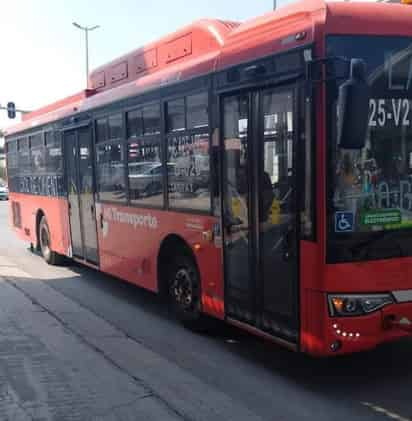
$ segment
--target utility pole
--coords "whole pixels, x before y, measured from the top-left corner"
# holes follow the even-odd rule
[[[276,10],[277,6],[277,0],[274,0],[273,9],[274,10]]]
[[[91,26],[93,27],[82,26],[79,24],[75,22],[71,23],[77,28],[84,31],[85,35],[85,43],[86,73],[86,88],[88,88],[89,65],[89,61],[88,42],[88,35],[89,31],[92,31],[100,27],[99,25]]]

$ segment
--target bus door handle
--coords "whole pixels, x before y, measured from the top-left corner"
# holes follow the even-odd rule
[[[100,213],[100,219],[99,217],[100,221],[100,226],[102,230],[104,227],[104,222],[103,213]]]

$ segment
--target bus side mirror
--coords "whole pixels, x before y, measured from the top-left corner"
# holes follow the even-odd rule
[[[366,81],[366,66],[363,60],[357,59],[352,59],[350,65],[350,78],[340,86],[337,106],[338,116],[338,144],[340,148],[347,149],[362,149],[365,145],[368,124],[369,110],[369,87]]]

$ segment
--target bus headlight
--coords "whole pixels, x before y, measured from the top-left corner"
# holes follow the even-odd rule
[[[329,308],[331,316],[336,317],[358,316],[371,313],[387,305],[392,304],[395,302],[391,294],[379,294],[363,295],[341,294],[333,294],[328,296]]]

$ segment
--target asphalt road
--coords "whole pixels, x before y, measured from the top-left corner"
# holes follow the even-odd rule
[[[101,273],[75,264],[64,267],[53,267],[46,265],[40,257],[30,252],[28,245],[15,238],[8,225],[8,202],[0,202],[0,256],[5,256],[37,280],[43,282],[95,314],[156,355],[176,365],[216,391],[222,392],[263,420],[378,420],[393,419],[403,421],[412,421],[412,340],[383,346],[371,352],[333,359],[318,360],[292,353],[226,325],[219,324],[214,332],[206,335],[195,334],[186,330],[174,321],[163,304],[155,295]],[[211,407],[217,403],[210,400]]]

